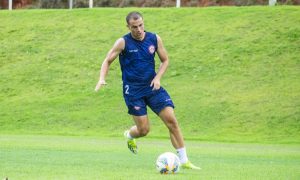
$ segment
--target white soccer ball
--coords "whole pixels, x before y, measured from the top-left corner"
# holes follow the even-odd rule
[[[169,152],[166,152],[162,154],[157,158],[156,165],[157,170],[162,174],[171,174],[178,173],[179,171],[180,165],[180,161],[178,157],[178,156],[173,153]]]

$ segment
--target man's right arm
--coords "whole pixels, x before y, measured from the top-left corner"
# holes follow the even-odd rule
[[[108,72],[109,68],[110,65],[123,50],[125,47],[125,40],[122,38],[121,38],[117,40],[112,48],[107,54],[107,55],[102,64],[100,72],[99,80],[95,88],[96,93],[102,86],[106,84],[105,79]]]

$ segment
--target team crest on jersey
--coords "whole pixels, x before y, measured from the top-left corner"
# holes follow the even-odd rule
[[[150,45],[148,49],[151,54],[153,54],[155,52],[155,48],[154,45],[151,45],[151,47]]]

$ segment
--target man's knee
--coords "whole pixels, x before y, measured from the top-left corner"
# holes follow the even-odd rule
[[[177,119],[172,119],[174,120],[169,121],[169,129],[172,130],[178,130],[179,128],[179,126],[176,120]]]
[[[164,116],[166,117],[162,118],[169,130],[169,131],[174,132],[172,131],[177,131],[179,129],[179,125],[176,118],[174,117],[176,116]]]

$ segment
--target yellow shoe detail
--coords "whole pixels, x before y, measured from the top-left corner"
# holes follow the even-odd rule
[[[124,134],[124,136],[127,140],[128,149],[133,153],[136,154],[138,153],[137,149],[137,145],[135,139],[129,139],[127,136],[127,135],[129,132],[130,131],[125,131]]]
[[[201,168],[194,165],[189,161],[188,162],[181,164],[181,167],[184,169],[192,169],[201,170]]]

